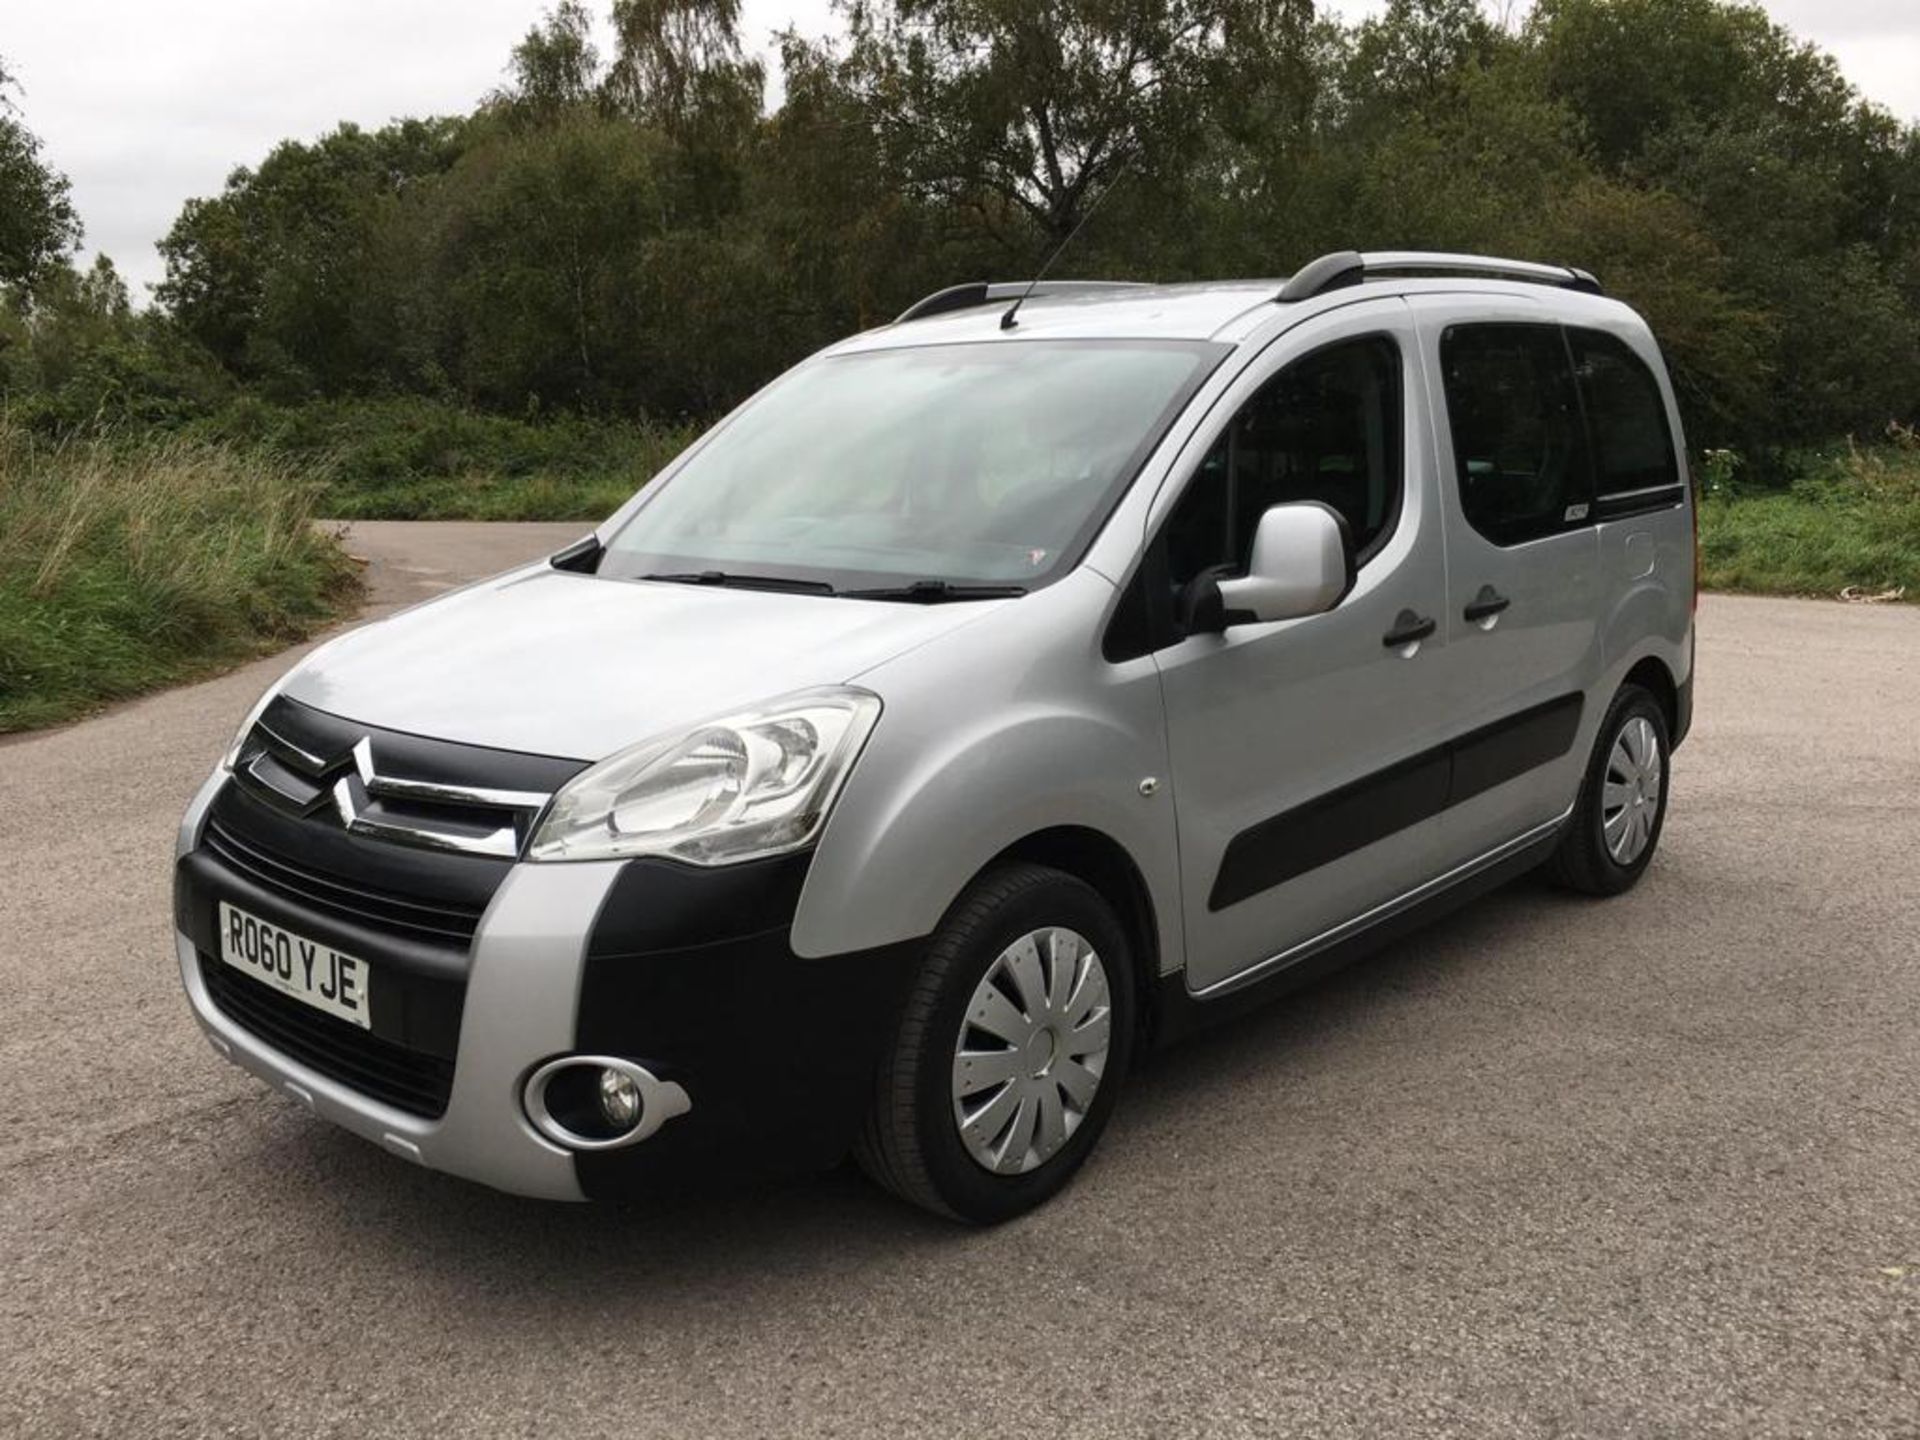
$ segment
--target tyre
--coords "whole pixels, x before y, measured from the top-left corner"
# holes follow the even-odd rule
[[[1594,750],[1566,831],[1548,868],[1555,879],[1570,888],[1599,897],[1618,894],[1634,886],[1654,855],[1662,829],[1668,797],[1669,733],[1664,711],[1652,694],[1636,685],[1626,685],[1617,694],[1599,730]]]
[[[1133,961],[1125,934],[1108,904],[1089,885],[1059,870],[1020,862],[987,871],[955,903],[935,934],[878,1075],[871,1109],[854,1154],[870,1177],[903,1198],[940,1214],[979,1225],[1001,1222],[1041,1204],[1066,1185],[1092,1150],[1108,1119],[1130,1062],[1134,1031]]]

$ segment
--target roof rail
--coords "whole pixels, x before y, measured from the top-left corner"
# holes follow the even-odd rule
[[[1018,298],[1028,291],[1029,282],[972,282],[951,286],[924,297],[899,315],[893,323],[900,324],[949,312]],[[1033,295],[1136,289],[1144,287],[1137,282],[1070,280],[1043,280],[1031,286]]]
[[[1594,294],[1604,293],[1599,282],[1590,272],[1572,267],[1457,253],[1410,251],[1357,252],[1345,251],[1322,255],[1303,267],[1285,282],[1276,298],[1281,304],[1302,301],[1333,290],[1392,275],[1505,279],[1557,286]]]

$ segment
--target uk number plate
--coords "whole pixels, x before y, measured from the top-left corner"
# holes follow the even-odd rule
[[[370,1029],[369,998],[371,975],[367,963],[221,902],[218,906],[220,928],[219,945],[221,961],[299,1001],[365,1029]]]

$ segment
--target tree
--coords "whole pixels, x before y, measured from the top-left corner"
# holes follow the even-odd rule
[[[1912,377],[1920,365],[1920,319],[1901,277],[1916,221],[1911,131],[1860,99],[1830,57],[1797,40],[1756,9],[1708,0],[1543,0],[1527,24],[1528,62],[1546,91],[1572,110],[1601,169],[1624,185],[1667,193],[1685,203],[1724,264],[1721,281],[1761,323],[1731,353],[1764,334],[1766,340],[1743,375],[1722,363],[1693,416],[1696,440],[1763,452],[1848,432],[1873,433],[1918,403]]]
[[[763,75],[739,45],[740,0],[607,0],[612,35],[600,60],[588,0],[547,0],[553,6],[513,51],[509,85],[469,115],[285,145],[183,211],[167,241],[162,301],[174,333],[206,346],[240,383],[289,398],[380,389],[458,397],[493,409],[713,414],[810,349],[955,280],[1025,274],[1072,234],[1062,273],[1165,279],[1283,272],[1321,252],[1352,247],[1483,250],[1587,266],[1652,320],[1672,363],[1693,444],[1738,445],[1750,458],[1920,415],[1920,131],[1862,102],[1830,61],[1749,8],[1719,0],[1542,0],[1522,26],[1492,22],[1482,0],[1391,0],[1373,21],[1315,20],[1307,0],[841,0],[849,34],[838,43],[783,36],[784,102],[762,113]],[[78,365],[63,414],[100,390]],[[89,337],[88,307],[67,298],[68,334]]]
[[[530,403],[588,407],[636,399],[630,387],[644,363],[635,344],[644,287],[643,247],[659,227],[660,143],[656,135],[625,122],[581,109],[552,125],[523,133],[490,137],[463,158],[438,196],[438,252],[430,271],[444,288],[450,369],[464,391],[487,404],[524,410]]]
[[[1172,175],[1194,156],[1237,53],[1259,53],[1297,42],[1306,0],[897,0],[891,5],[849,0],[845,10],[852,42],[846,71],[886,149],[886,159],[907,189],[935,203],[973,208],[991,226],[1006,216],[1025,217],[1050,250],[1074,233],[1100,195],[1125,171]]]
[[[739,0],[613,0],[612,22],[616,38],[616,56],[607,80],[607,91],[617,108],[676,137],[714,125],[730,130],[758,118],[764,91],[764,67],[744,57],[738,37]]]
[[[613,111],[662,134],[668,142],[665,202],[677,222],[715,225],[739,208],[762,119],[765,79],[763,65],[744,56],[738,36],[739,0],[614,0],[611,14],[617,48],[602,91]]]
[[[40,158],[40,141],[24,126],[8,94],[17,87],[4,63],[0,63],[0,287],[23,292],[51,267],[61,263],[78,246],[83,230],[71,203],[68,178],[47,166]]]
[[[580,0],[561,0],[513,49],[509,67],[514,83],[502,98],[510,105],[521,107],[539,120],[551,120],[564,109],[592,101],[600,84],[600,56],[592,40],[592,18]]]
[[[313,388],[337,393],[381,373],[384,356],[365,345],[355,318],[367,312],[365,287],[383,213],[380,203],[444,172],[463,150],[465,122],[407,120],[370,133],[348,123],[313,143],[284,142],[256,170],[237,168],[219,197],[190,200],[160,245],[167,271],[156,297],[186,331],[237,373],[295,395]]]
[[[1476,0],[1392,0],[1383,14],[1358,26],[1342,68],[1342,93],[1349,106],[1362,117],[1427,111],[1454,96],[1470,71],[1494,65],[1506,47],[1505,37],[1490,23]]]

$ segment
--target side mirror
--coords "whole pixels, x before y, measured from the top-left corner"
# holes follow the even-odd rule
[[[1345,521],[1325,504],[1308,501],[1277,505],[1263,512],[1258,524],[1246,575],[1217,582],[1227,618],[1265,622],[1302,617],[1330,610],[1348,592],[1355,572]]]

